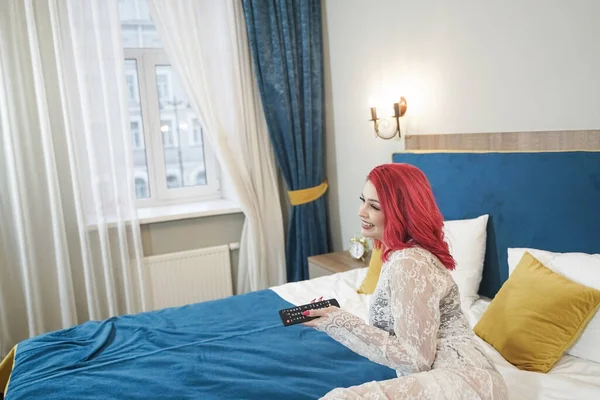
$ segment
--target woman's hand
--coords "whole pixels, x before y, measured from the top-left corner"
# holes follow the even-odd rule
[[[321,317],[325,316],[331,312],[339,310],[339,308],[334,306],[328,306],[330,307],[323,308],[304,311],[303,315],[310,317]],[[312,320],[302,323],[302,325],[312,327],[316,327],[319,322],[319,318],[315,318],[317,319]]]

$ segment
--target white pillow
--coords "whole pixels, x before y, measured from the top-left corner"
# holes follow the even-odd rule
[[[480,297],[478,293],[481,280],[486,249],[487,225],[489,216],[486,214],[479,217],[472,219],[444,221],[444,230],[447,243],[449,244],[450,252],[456,262],[456,269],[450,272],[459,289],[462,309],[466,311],[471,307],[474,302]]]
[[[578,283],[595,289],[600,290],[600,254],[570,253],[555,253],[538,249],[520,248],[508,248],[508,254],[509,276],[513,272],[526,250],[548,268],[555,272],[560,274],[573,281]],[[578,339],[574,344],[566,353],[577,357],[595,362],[600,364],[600,313],[597,312]]]

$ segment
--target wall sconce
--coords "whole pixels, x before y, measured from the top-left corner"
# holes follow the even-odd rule
[[[386,140],[391,139],[398,134],[399,139],[401,136],[400,118],[406,113],[407,105],[406,99],[404,97],[400,97],[400,101],[393,104],[394,115],[390,117],[378,118],[376,107],[370,107],[371,117],[370,121],[373,121],[374,125],[375,134],[379,137]]]

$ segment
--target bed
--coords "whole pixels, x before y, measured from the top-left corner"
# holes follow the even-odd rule
[[[440,209],[446,219],[472,218],[483,213],[489,214],[485,259],[482,279],[479,288],[480,297],[466,312],[472,327],[479,321],[491,301],[508,277],[509,262],[507,249],[523,247],[560,252],[600,253],[600,131],[549,131],[534,132],[485,133],[438,135],[415,135],[406,138],[406,152],[394,154],[393,161],[410,163],[421,168],[429,178]],[[511,399],[600,399],[600,363],[565,354],[547,374],[519,370],[508,362],[489,344],[479,339],[507,382]],[[595,342],[600,343],[599,331]]]
[[[356,355],[321,332],[299,325],[283,328],[277,310],[307,302],[316,297],[336,298],[342,307],[366,320],[370,295],[356,293],[368,271],[359,269],[215,301],[86,323],[70,329],[46,334],[20,343],[17,347],[5,399],[168,398],[237,399],[311,399],[320,397],[335,387],[355,385],[372,380],[383,380],[395,377],[394,371]],[[441,149],[433,152],[402,152],[394,155],[393,162],[409,162],[422,168],[428,176],[441,209],[447,219],[471,218],[484,213],[489,214],[485,259],[478,299],[465,311],[472,326],[480,319],[508,275],[506,248],[519,246],[561,251],[600,253],[600,153],[592,151],[540,152],[489,152]],[[600,399],[600,364],[565,354],[548,374],[523,371],[511,365],[492,347],[481,341],[507,382],[512,399]]]
[[[510,364],[496,351],[489,345],[483,341],[479,340],[505,379],[509,388],[511,400],[539,399],[550,400],[587,400],[600,399],[600,364],[590,362],[567,355],[563,357],[555,367],[547,374],[536,373],[520,370]],[[314,279],[310,282],[301,282],[288,284],[284,286],[273,288],[275,292],[292,303],[302,303],[307,297],[311,299],[322,295],[329,296],[336,296],[345,307],[366,320],[369,295],[363,295],[357,294],[355,289],[359,287],[366,273],[365,269],[351,271]],[[473,327],[481,317],[490,303],[490,299],[483,297],[470,308],[467,314],[470,323]]]
[[[12,387],[5,399],[130,398],[179,398],[226,399],[273,398],[302,399],[317,398],[336,385],[351,385],[374,379],[387,379],[395,376],[393,371],[354,356],[319,332],[303,327],[282,328],[273,311],[286,303],[301,304],[321,296],[337,298],[343,307],[366,320],[369,295],[356,294],[367,270],[361,269],[284,285],[253,296],[253,300],[265,301],[275,308],[265,307],[262,311],[243,319],[264,318],[266,325],[260,329],[254,324],[248,331],[264,329],[272,333],[266,337],[269,346],[246,348],[253,341],[235,343],[226,338],[212,338],[214,346],[207,350],[217,355],[212,360],[202,359],[200,348],[212,339],[205,337],[203,345],[194,345],[198,340],[187,341],[185,329],[179,326],[179,340],[186,345],[164,347],[163,352],[127,361],[139,355],[132,354],[130,346],[141,339],[136,336],[115,346],[120,348],[112,357],[104,359],[102,353],[110,349],[83,347],[97,351],[85,361],[77,351],[73,361],[63,359],[58,363],[29,360],[26,356],[17,357],[16,373],[21,377],[12,379],[27,388]],[[591,400],[600,398],[600,365],[566,355],[548,374],[522,371],[511,365],[490,346],[480,340],[506,381],[510,391],[511,400],[539,399],[556,400]],[[489,304],[490,299],[482,298],[475,303],[468,313],[469,322],[474,325]],[[184,309],[182,314],[189,318],[203,313],[192,306]],[[280,344],[294,344],[294,351],[287,358]],[[252,368],[250,363],[269,360],[270,366]],[[168,327],[149,329],[147,333],[154,331],[166,336]],[[170,317],[160,313],[152,318],[172,321]],[[45,354],[56,357],[57,349],[49,349]],[[264,296],[276,298],[279,303],[270,303]],[[252,353],[263,351],[262,358]],[[202,369],[211,369],[209,377]],[[46,379],[37,383],[29,380]],[[213,303],[204,303],[209,308]],[[177,312],[166,310],[161,313]],[[118,358],[124,364],[118,365]]]

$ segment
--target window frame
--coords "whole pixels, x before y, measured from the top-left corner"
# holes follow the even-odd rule
[[[164,49],[156,48],[124,48],[124,60],[135,60],[137,69],[138,82],[137,83],[140,99],[142,133],[144,138],[148,176],[147,182],[150,198],[136,199],[137,208],[153,207],[184,202],[216,200],[222,198],[220,187],[220,173],[214,152],[203,142],[202,147],[207,185],[175,188],[168,188],[167,181],[167,172],[163,144],[156,72],[156,66],[171,66]],[[197,168],[190,173],[191,182],[196,182]],[[179,176],[180,184],[185,184],[186,176]],[[179,146],[183,144],[173,137]],[[129,132],[130,142],[132,142],[131,132]],[[168,81],[174,80],[171,75]]]

